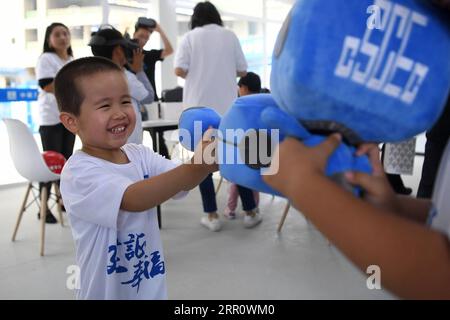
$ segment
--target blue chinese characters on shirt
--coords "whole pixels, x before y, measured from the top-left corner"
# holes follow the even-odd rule
[[[146,251],[146,247],[145,234],[143,233],[129,233],[126,241],[117,239],[117,243],[108,247],[109,260],[110,264],[107,265],[107,274],[110,275],[114,273],[128,273],[128,266],[133,266],[133,276],[129,280],[121,282],[122,285],[129,285],[134,288],[137,287],[137,292],[139,292],[139,288],[141,283],[144,279],[149,280],[158,275],[165,275],[165,266],[164,261],[161,261],[161,256],[159,251],[150,252],[150,250]],[[125,250],[124,256],[119,256],[118,252],[124,252],[117,249],[122,246]]]

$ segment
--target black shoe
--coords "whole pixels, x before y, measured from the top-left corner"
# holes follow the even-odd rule
[[[406,187],[405,187],[401,188],[401,189],[396,192],[403,195],[410,195],[412,192],[412,188]]]
[[[49,209],[47,209],[46,218],[46,223],[50,224],[54,224],[58,222],[57,220]],[[38,219],[40,219],[40,211],[38,214]]]

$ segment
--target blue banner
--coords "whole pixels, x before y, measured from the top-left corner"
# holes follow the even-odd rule
[[[33,101],[37,100],[38,96],[38,90],[36,89],[28,89],[10,88],[6,88],[4,89],[0,89],[0,102],[24,101]]]

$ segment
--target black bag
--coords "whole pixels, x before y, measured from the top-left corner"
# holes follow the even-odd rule
[[[175,87],[177,88],[171,89],[167,89],[162,91],[162,95],[161,100],[163,102],[182,102],[183,94],[183,88],[179,86]]]

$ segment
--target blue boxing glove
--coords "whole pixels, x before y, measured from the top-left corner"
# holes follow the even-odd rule
[[[358,196],[360,195],[360,189],[351,185],[344,177],[345,171],[358,171],[371,174],[372,170],[367,156],[355,156],[356,149],[342,142],[340,144],[332,154],[328,160],[325,170],[326,175],[346,189]],[[266,108],[261,114],[261,119],[269,128],[276,129],[280,129],[281,132],[280,137],[292,136],[302,141],[306,146],[313,147],[323,142],[326,138],[326,136],[310,134],[297,120],[278,108]]]
[[[220,115],[213,109],[208,107],[193,107],[185,110],[182,113],[179,120],[179,140],[182,146],[190,151],[194,151],[195,148],[200,141],[207,129],[210,127],[217,129],[219,126],[221,119]]]

